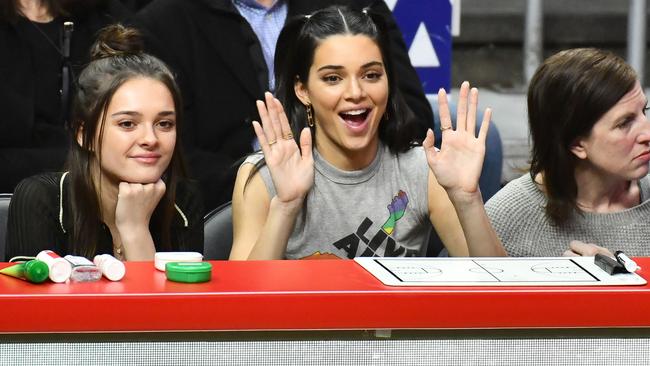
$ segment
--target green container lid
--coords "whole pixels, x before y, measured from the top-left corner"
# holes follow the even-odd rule
[[[212,265],[207,262],[170,262],[165,264],[166,279],[177,282],[192,283],[207,282],[211,279]]]

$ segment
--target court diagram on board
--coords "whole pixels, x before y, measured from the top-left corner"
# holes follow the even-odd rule
[[[644,279],[635,274],[609,275],[594,264],[593,257],[570,258],[564,257],[549,257],[545,258],[355,258],[357,262],[383,282],[390,285],[475,285],[479,286],[524,285],[578,285],[641,284],[646,283]]]

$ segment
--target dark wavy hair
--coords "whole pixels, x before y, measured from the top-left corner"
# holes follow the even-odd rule
[[[559,225],[565,223],[573,212],[578,212],[576,203],[577,185],[574,174],[578,158],[571,152],[571,146],[577,139],[588,136],[595,123],[626,94],[632,90],[637,80],[637,76],[633,69],[620,57],[610,52],[592,48],[582,48],[562,51],[546,59],[533,76],[528,89],[528,116],[532,145],[531,167],[530,172],[532,178],[541,173],[543,177],[547,198],[545,213],[552,223]]]
[[[163,62],[152,56],[142,52],[143,45],[140,34],[135,30],[118,24],[109,26],[100,31],[99,35],[91,51],[92,60],[80,74],[74,99],[72,113],[68,127],[72,141],[66,164],[69,174],[73,221],[71,246],[71,252],[83,254],[89,256],[95,253],[101,218],[99,184],[93,175],[93,168],[101,162],[101,146],[107,110],[114,94],[124,83],[132,79],[142,77],[157,80],[164,84],[171,93],[175,105],[176,119],[177,141],[180,141],[182,114],[182,104],[179,90],[171,72]],[[160,238],[162,247],[168,250],[171,248],[170,229],[175,210],[174,206],[176,189],[179,179],[187,175],[181,149],[181,144],[177,143],[170,162],[163,176],[166,184],[166,191],[154,212],[152,219],[162,231]],[[77,135],[81,135],[81,142],[77,142]]]
[[[307,117],[305,107],[295,94],[294,85],[298,80],[307,86],[309,82],[309,70],[313,62],[316,49],[326,38],[336,35],[364,35],[373,40],[380,50],[386,71],[389,88],[388,101],[384,119],[379,126],[379,138],[394,153],[404,152],[411,147],[417,136],[417,128],[409,115],[410,111],[398,89],[390,49],[390,44],[385,22],[383,18],[367,9],[357,10],[344,6],[332,6],[317,11],[308,16],[299,16],[292,19],[286,24],[278,38],[275,57],[276,95],[283,105],[295,136],[297,140],[303,128],[307,126]],[[312,134],[318,133],[312,126]]]

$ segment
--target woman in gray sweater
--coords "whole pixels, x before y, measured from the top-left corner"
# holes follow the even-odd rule
[[[528,92],[528,108],[530,131],[533,145],[530,172],[509,183],[486,204],[486,210],[498,235],[509,254],[515,256],[541,256],[610,254],[615,250],[622,250],[633,256],[650,256],[650,246],[646,242],[650,236],[650,182],[648,178],[650,155],[650,127],[646,115],[648,101],[633,69],[619,57],[611,53],[595,49],[572,49],[557,53],[546,60],[539,68],[531,81]]]

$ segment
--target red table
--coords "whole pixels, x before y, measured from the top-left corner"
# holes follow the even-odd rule
[[[283,261],[213,262],[212,281],[201,284],[184,284],[167,281],[163,272],[155,270],[152,262],[128,262],[126,277],[120,282],[101,281],[92,283],[42,284],[37,285],[0,275],[0,307],[4,316],[0,317],[0,333],[148,332],[205,331],[409,329],[615,328],[650,328],[650,286],[492,287],[386,287],[352,260],[312,260],[308,261]],[[650,258],[638,258],[642,277],[649,279]]]
[[[0,275],[0,364],[23,365],[155,364],[278,365],[390,365],[515,364],[519,365],[560,364],[584,365],[603,364],[643,365],[650,359],[650,286],[563,287],[386,287],[352,260],[313,260],[304,261],[213,262],[213,281],[201,284],[185,284],[170,282],[148,262],[127,262],[127,274],[123,281],[36,285]],[[638,262],[644,269],[639,274],[648,279],[650,258],[639,258]]]

